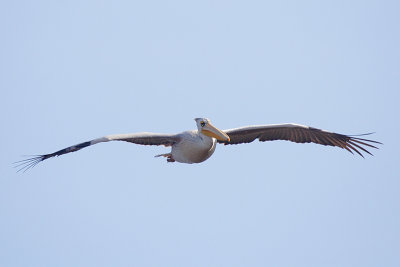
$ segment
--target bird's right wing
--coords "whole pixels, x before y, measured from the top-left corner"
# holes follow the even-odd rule
[[[69,153],[77,151],[81,149],[98,143],[112,141],[124,141],[133,143],[141,145],[158,145],[171,146],[175,143],[179,141],[179,136],[175,134],[164,134],[143,132],[142,133],[124,134],[120,134],[110,135],[95,139],[65,148],[55,152],[54,153],[38,155],[21,161],[15,162],[15,167],[20,169],[17,171],[25,171],[33,167],[42,161],[52,157],[58,156]]]

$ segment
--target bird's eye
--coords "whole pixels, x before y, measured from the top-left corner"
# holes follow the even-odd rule
[[[200,122],[201,127],[203,127],[207,124],[203,121]]]

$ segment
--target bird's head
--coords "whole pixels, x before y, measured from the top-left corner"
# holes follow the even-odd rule
[[[207,136],[215,138],[218,140],[223,141],[230,141],[230,139],[228,135],[215,127],[211,124],[209,119],[205,118],[195,118],[195,119],[199,133],[200,133]]]

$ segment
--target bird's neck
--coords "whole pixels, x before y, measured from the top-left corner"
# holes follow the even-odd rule
[[[199,136],[200,138],[204,143],[211,144],[213,143],[215,138],[211,137],[208,136],[203,134],[199,131]]]

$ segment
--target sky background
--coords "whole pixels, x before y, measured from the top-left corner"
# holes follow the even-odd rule
[[[0,266],[365,266],[400,266],[400,172],[399,168],[400,30],[400,1],[38,1],[1,1],[0,6],[0,86],[1,90],[0,121]],[[385,143],[364,159],[341,149],[308,144],[304,145],[282,141],[231,146],[218,146],[214,155],[204,163],[194,165],[170,163],[153,155],[169,152],[165,147],[145,147],[122,142],[104,143],[42,163],[26,173],[16,173],[11,162],[23,159],[22,155],[50,153],[68,146],[109,134],[147,131],[173,133],[195,128],[194,117],[208,117],[217,128],[226,129],[255,124],[294,122],[346,134],[377,132],[369,138]]]

